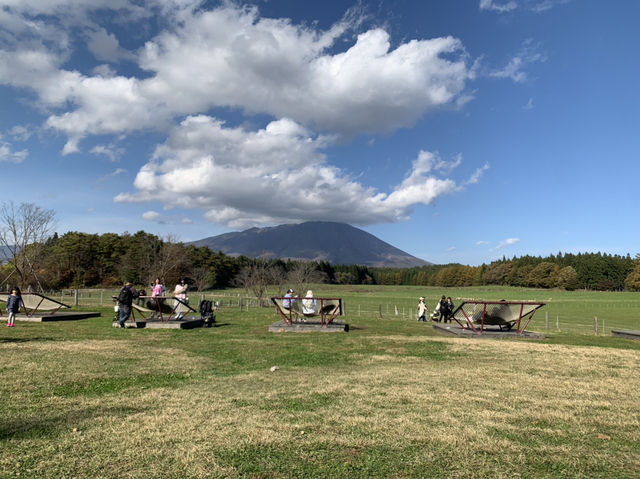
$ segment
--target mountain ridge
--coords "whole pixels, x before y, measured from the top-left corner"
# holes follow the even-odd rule
[[[253,228],[238,232],[227,233],[202,239],[188,243],[199,247],[204,246],[231,256],[245,256],[254,258],[269,259],[275,258],[296,260],[325,261],[335,264],[355,264],[373,267],[394,267],[403,268],[429,265],[430,263],[405,252],[360,229],[344,223],[315,221],[296,224],[285,224],[273,227]]]

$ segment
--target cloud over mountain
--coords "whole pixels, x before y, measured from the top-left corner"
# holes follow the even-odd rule
[[[234,228],[303,220],[335,220],[358,224],[393,222],[408,218],[416,204],[429,204],[438,196],[457,191],[477,180],[485,167],[477,168],[472,181],[452,178],[453,167],[446,172],[423,158],[438,155],[420,150],[402,182],[386,192],[367,186],[332,164],[324,151],[363,134],[389,133],[412,125],[428,112],[443,108],[457,108],[472,98],[466,84],[475,77],[475,68],[460,40],[451,36],[393,42],[388,31],[380,27],[363,28],[359,9],[351,9],[327,29],[282,18],[262,18],[257,7],[225,2],[210,8],[195,0],[146,1],[28,0],[21,2],[6,2],[0,18],[4,46],[0,48],[0,84],[30,90],[47,116],[44,128],[67,136],[63,155],[82,152],[83,142],[95,137],[116,139],[151,131],[169,135],[139,170],[132,191],[116,195],[116,202],[160,202],[167,208],[201,209],[209,220]],[[101,22],[97,11],[120,15],[121,21],[142,26],[136,42],[118,38],[116,23]],[[66,68],[77,41],[101,64],[84,70]],[[216,115],[222,109],[230,109],[247,119],[268,118],[260,127],[252,120],[233,126]],[[123,150],[112,140],[108,148],[98,144],[88,151],[115,161]],[[157,32],[144,27],[152,17],[158,24]]]

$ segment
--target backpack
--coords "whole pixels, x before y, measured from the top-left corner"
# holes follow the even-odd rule
[[[132,299],[133,295],[130,289],[125,286],[120,291],[117,299],[118,303],[123,304],[128,304],[130,299]]]

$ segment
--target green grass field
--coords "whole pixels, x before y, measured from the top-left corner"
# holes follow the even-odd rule
[[[17,323],[17,328],[0,327],[0,403],[0,477],[55,478],[194,478],[217,477],[281,478],[397,477],[510,478],[515,477],[636,478],[640,469],[640,341],[611,337],[610,329],[640,329],[640,295],[631,293],[597,293],[489,288],[438,290],[432,288],[316,285],[315,296],[341,296],[345,302],[350,333],[272,334],[266,328],[278,319],[272,308],[230,308],[240,292],[216,292],[206,295],[223,301],[216,328],[188,330],[123,330],[112,328],[113,309],[102,307],[103,317],[79,322]],[[548,301],[529,328],[546,334],[543,341],[464,339],[437,335],[429,324],[415,322],[414,311],[419,296],[426,296],[430,307],[441,296]],[[606,329],[594,333],[594,315]]]

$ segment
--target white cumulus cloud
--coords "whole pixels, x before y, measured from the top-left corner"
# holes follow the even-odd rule
[[[24,149],[19,151],[13,151],[11,144],[4,142],[0,142],[0,162],[16,163],[20,163],[24,161],[28,156],[28,150]]]
[[[0,84],[31,93],[28,98],[45,117],[44,130],[66,136],[62,154],[79,153],[87,137],[98,137],[90,152],[114,161],[125,155],[116,142],[134,134],[156,133],[167,136],[137,173],[132,190],[117,195],[116,202],[159,202],[166,209],[197,209],[209,220],[234,227],[318,219],[365,225],[406,219],[416,207],[476,182],[488,166],[477,169],[466,182],[451,177],[462,162],[462,154],[447,161],[428,151],[420,151],[401,182],[386,192],[365,185],[331,164],[326,152],[360,134],[390,133],[413,124],[429,112],[443,108],[458,109],[473,97],[466,85],[475,78],[476,63],[470,59],[460,39],[450,36],[393,41],[386,28],[362,28],[361,19],[352,10],[325,30],[314,24],[297,24],[286,18],[263,18],[257,8],[223,0],[215,7],[198,0],[0,0]],[[8,144],[0,144],[0,161],[22,161],[28,152],[13,152]],[[215,116],[219,111],[230,112],[244,120],[243,126],[231,126]],[[116,34],[119,24],[138,29],[134,40],[123,41]],[[523,60],[505,73],[494,72],[495,76],[517,79],[527,61]],[[142,217],[151,221],[164,221],[166,217],[149,210]],[[95,62],[72,63],[77,50]],[[100,21],[118,17],[108,28]],[[125,173],[119,168],[112,175]]]
[[[504,247],[513,245],[521,241],[519,240],[521,239],[514,237],[510,238],[508,238],[499,242],[495,249],[501,249]]]
[[[153,211],[147,211],[142,214],[142,218],[145,220],[150,221],[156,221],[161,217],[160,213]]]
[[[239,127],[227,128],[223,122],[211,117],[201,115],[186,118],[182,124],[173,129],[166,143],[158,147],[152,159],[139,170],[134,183],[136,192],[120,194],[114,199],[119,202],[162,202],[165,208],[185,208],[200,209],[209,220],[234,228],[306,220],[328,220],[359,224],[369,224],[398,221],[407,218],[416,205],[429,204],[438,196],[459,191],[462,187],[453,179],[439,177],[442,170],[448,171],[462,162],[458,155],[449,165],[433,153],[421,151],[402,182],[389,193],[380,192],[361,184],[339,169],[327,164],[325,156],[319,151],[330,141],[325,137],[311,135],[308,130],[289,119],[274,121],[262,129],[251,131]]]
[[[392,47],[388,32],[380,28],[365,31],[344,48],[345,33],[358,25],[357,19],[345,18],[326,30],[304,25],[296,25],[286,19],[261,18],[257,8],[239,7],[229,2],[210,10],[192,8],[192,2],[174,2],[166,29],[147,41],[136,57],[138,66],[147,72],[144,77],[117,75],[107,66],[87,72],[64,70],[63,65],[70,52],[70,40],[55,44],[53,39],[37,38],[37,29],[33,29],[34,42],[25,45],[17,41],[0,50],[0,83],[33,89],[43,105],[59,111],[48,118],[45,126],[65,133],[69,139],[63,153],[78,152],[80,139],[90,135],[116,134],[148,129],[167,129],[175,117],[205,113],[216,107],[233,107],[249,114],[266,114],[276,118],[288,118],[322,132],[348,136],[366,132],[387,132],[411,125],[429,110],[447,106],[454,108],[469,99],[465,84],[475,76],[462,43],[453,37],[411,40]],[[120,46],[114,34],[92,23],[86,29],[87,46],[99,60],[114,61],[130,57]],[[39,11],[44,15],[71,10],[72,3],[89,17],[91,2],[59,0],[48,6],[45,2],[29,2],[33,10],[11,6],[18,12],[24,12],[24,21]],[[95,2],[94,7],[136,12],[140,9],[123,0],[115,3]]]
[[[479,6],[480,10],[485,10],[494,11],[499,13],[503,13],[508,12],[515,10],[518,6],[517,2],[512,0],[505,2],[497,2],[493,0],[480,0]]]

